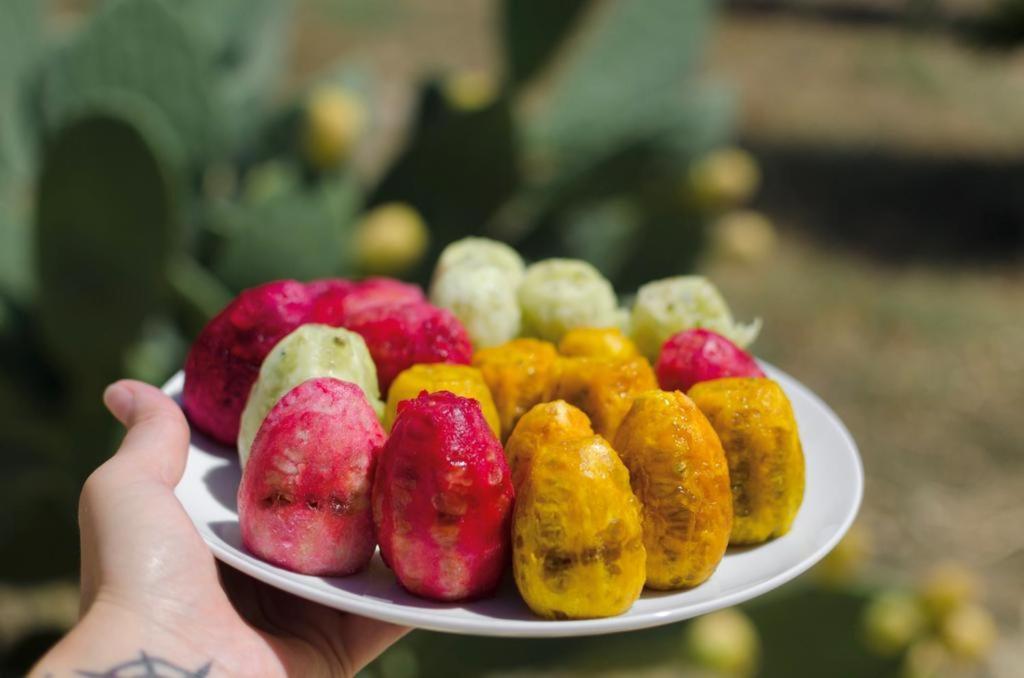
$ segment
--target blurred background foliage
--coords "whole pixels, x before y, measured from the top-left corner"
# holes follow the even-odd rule
[[[103,385],[125,374],[159,384],[177,369],[197,329],[238,290],[271,278],[386,273],[425,283],[435,254],[450,240],[472,233],[508,240],[530,258],[559,255],[587,258],[628,296],[640,281],[697,269],[714,277],[741,316],[762,316],[767,325],[756,351],[812,386],[838,409],[863,447],[869,482],[861,525],[816,572],[761,600],[695,622],[609,638],[566,641],[496,641],[415,632],[366,671],[381,677],[502,674],[699,675],[1014,675],[1024,658],[1020,482],[1024,429],[1019,413],[1024,379],[1024,208],[1019,187],[1024,179],[1024,4],[1016,0],[687,0],[567,0],[547,3],[493,0],[6,0],[0,11],[0,555],[0,670],[17,675],[74,618],[77,487],[115,444],[117,432],[99,404]]]

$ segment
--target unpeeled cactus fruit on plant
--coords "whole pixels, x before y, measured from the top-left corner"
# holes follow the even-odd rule
[[[420,395],[399,405],[397,418],[382,453],[374,484],[373,510],[382,556],[403,586],[412,593],[435,600],[450,601],[479,597],[494,591],[507,562],[514,490],[501,445],[489,428],[476,401],[446,392]]]
[[[594,432],[586,413],[562,400],[556,400],[535,405],[519,420],[508,439],[505,446],[506,457],[512,473],[514,484],[518,487],[522,474],[522,469],[528,467],[534,453],[543,446],[557,443],[563,441],[593,436]]]
[[[445,391],[477,401],[484,417],[495,436],[500,436],[500,420],[491,394],[479,370],[471,366],[440,363],[415,365],[401,372],[389,388],[384,420],[385,428],[390,431],[396,417],[399,404],[403,401],[415,398],[423,391],[430,393]]]
[[[679,392],[648,391],[635,399],[616,436],[614,446],[629,471],[633,490],[643,507],[644,541],[647,552],[647,586],[656,589],[676,589],[697,586],[711,575],[725,553],[732,527],[733,515],[727,462],[717,435],[705,417],[687,396]]]
[[[331,377],[352,383],[359,387],[378,416],[383,413],[375,367],[365,343],[359,335],[344,329],[317,324],[304,324],[279,341],[263,361],[258,378],[252,388],[242,415],[237,445],[241,466],[245,468],[252,443],[266,415],[283,395],[306,380],[321,377]]]
[[[739,206],[751,198],[758,189],[760,182],[760,169],[756,160],[749,152],[738,148],[723,148],[712,151],[696,161],[689,170],[687,187],[692,200],[698,207],[709,210],[720,210]]]
[[[302,145],[307,162],[315,169],[324,171],[336,168],[348,158],[357,139],[364,129],[367,115],[365,106],[353,93],[335,86],[324,86],[314,91],[310,96],[306,106]]]
[[[804,459],[796,422],[789,400],[777,382],[762,378],[728,378],[699,383],[689,390],[689,395],[709,420],[717,433],[728,460],[734,518],[730,544],[756,544],[784,534],[789,530],[802,502],[804,490]]]
[[[626,611],[640,595],[645,579],[645,553],[639,503],[631,490],[628,472],[611,446],[600,435],[543,444],[535,450],[524,469],[517,493],[513,524],[513,564],[515,580],[522,597],[537,615],[555,619],[574,619],[612,616]]]
[[[429,240],[429,231],[420,214],[410,205],[403,203],[387,203],[374,208],[364,215],[356,226],[353,236],[356,263],[364,272],[376,274],[400,274],[412,268],[424,256]]]
[[[632,358],[640,354],[636,346],[617,326],[610,328],[578,328],[571,330],[562,337],[558,345],[558,352],[564,356],[575,357],[591,357],[621,359]]]
[[[680,332],[669,338],[662,346],[655,368],[660,387],[665,390],[687,391],[696,383],[727,377],[765,377],[754,358],[724,337],[709,330],[697,328]]]
[[[287,393],[271,410],[257,433],[250,459],[244,470],[238,494],[239,522],[244,546],[262,559],[295,572],[314,575],[347,575],[365,568],[375,548],[370,496],[376,459],[386,437],[360,386],[327,377],[305,381]]]
[[[617,431],[637,395],[657,388],[657,381],[650,365],[644,357],[636,356],[628,359],[580,357],[560,358],[556,377],[551,397],[563,399],[581,409],[589,416],[595,431],[613,441]]]
[[[311,299],[305,286],[293,280],[281,280],[245,290],[204,327],[190,349],[184,366],[183,408],[193,425],[219,442],[232,446],[238,437],[240,418],[251,388],[258,376],[261,364],[274,345],[306,320],[311,306]]]
[[[480,369],[495,401],[501,422],[502,436],[508,437],[520,417],[536,404],[550,400],[559,358],[554,345],[548,342],[534,339],[516,339],[501,345],[477,351],[473,357],[473,365]]]

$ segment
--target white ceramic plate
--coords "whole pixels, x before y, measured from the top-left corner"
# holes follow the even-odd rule
[[[854,441],[836,414],[806,387],[779,370],[765,364],[766,372],[783,386],[794,407],[806,459],[806,489],[803,504],[789,534],[757,547],[730,548],[710,580],[691,590],[671,593],[645,592],[627,613],[611,618],[574,621],[549,621],[536,618],[521,600],[509,575],[493,598],[461,604],[441,604],[420,599],[404,591],[376,554],[367,571],[347,577],[331,578],[300,575],[272,566],[247,553],[242,545],[235,506],[240,474],[236,451],[219,445],[193,431],[188,463],[176,494],[217,558],[259,580],[293,594],[341,610],[394,623],[445,632],[492,636],[547,637],[606,634],[662,625],[728,607],[768,592],[804,572],[832,549],[852,523],[862,500],[863,470]],[[167,393],[179,400],[184,377],[179,373],[163,387]]]

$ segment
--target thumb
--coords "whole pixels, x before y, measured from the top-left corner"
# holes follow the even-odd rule
[[[184,471],[188,448],[189,430],[182,411],[172,399],[155,387],[138,381],[122,380],[108,386],[104,394],[104,403],[113,415],[127,428],[127,432],[113,460],[117,463],[130,464],[136,472],[147,475],[171,488],[179,482]]]

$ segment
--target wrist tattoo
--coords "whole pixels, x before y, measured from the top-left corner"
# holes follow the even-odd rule
[[[212,660],[196,669],[188,669],[162,658],[147,654],[144,650],[140,652],[138,657],[118,664],[110,668],[99,671],[78,670],[75,675],[84,678],[204,678],[209,676],[212,666]]]

